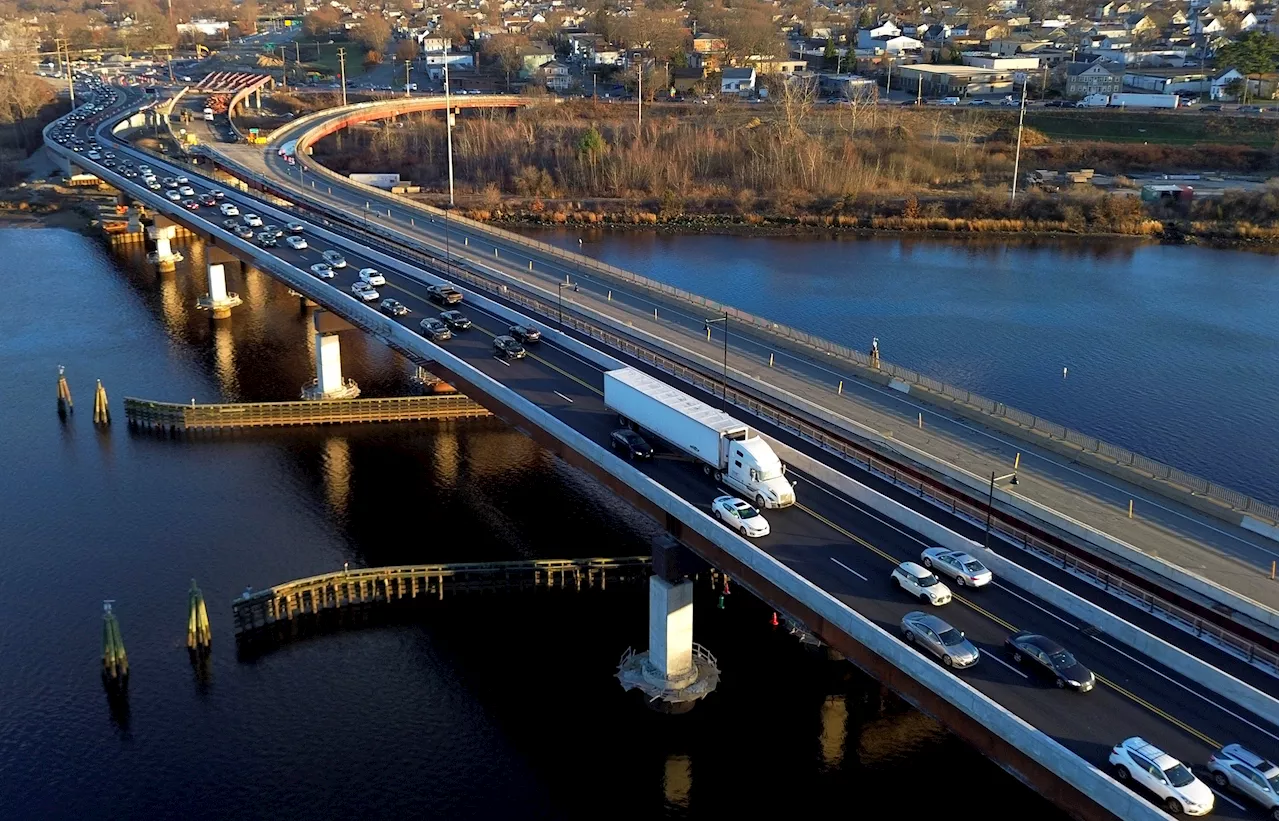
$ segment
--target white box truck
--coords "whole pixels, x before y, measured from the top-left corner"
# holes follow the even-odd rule
[[[210,122],[214,121],[214,112],[212,108],[207,107],[203,109],[203,116],[204,120]]]
[[[651,434],[701,462],[704,472],[751,500],[760,508],[780,508],[795,504],[794,488],[784,475],[785,468],[770,446],[745,424],[657,379],[632,368],[623,368],[604,373],[604,405],[619,415],[621,423]]]

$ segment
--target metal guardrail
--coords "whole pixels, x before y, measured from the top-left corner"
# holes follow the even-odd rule
[[[130,397],[123,399],[126,418],[132,424],[179,430],[404,421],[428,419],[441,420],[490,416],[490,412],[469,398],[460,394],[438,394],[425,396],[253,403],[187,404],[158,402]]]
[[[1280,522],[1280,508],[1172,466],[975,393],[880,359],[874,363],[868,354],[649,278],[552,245],[498,229],[456,214],[449,214],[448,221],[502,242],[514,243],[570,265],[711,314],[723,314],[756,332],[823,355],[845,360],[860,368],[875,371],[963,403],[991,416],[1002,418],[1052,439],[1068,443],[1084,451],[1222,503],[1272,523]],[[446,213],[430,206],[405,200],[398,204],[444,219]],[[338,175],[319,163],[312,162],[311,167],[323,176],[333,175],[347,185],[360,187],[360,183]],[[301,153],[308,144],[305,131],[297,143]],[[291,130],[308,122],[308,118],[291,125]],[[369,187],[381,197],[387,192]]]
[[[434,272],[494,295],[548,319],[572,329],[619,352],[649,364],[717,397],[725,393],[720,376],[707,374],[683,362],[667,357],[591,322],[573,307],[560,305],[488,279],[458,265],[406,246],[403,242],[367,222],[358,229],[329,219],[320,219],[326,229],[364,243],[372,233],[393,246],[396,254]],[[1050,558],[1067,569],[1095,580],[1104,590],[1139,601],[1149,612],[1162,614],[1199,636],[1208,636],[1246,659],[1276,668],[1280,664],[1276,653],[1234,633],[1165,598],[1145,590],[1111,570],[1107,570],[1009,520],[993,519],[992,528],[1008,541]],[[888,461],[870,449],[833,434],[797,413],[779,407],[776,401],[729,387],[727,400],[841,457],[878,474],[959,515],[985,521],[986,511],[971,501]],[[310,206],[307,210],[290,204],[280,209],[312,219],[315,212],[333,213],[336,220],[352,220],[353,214],[337,214],[325,207]]]

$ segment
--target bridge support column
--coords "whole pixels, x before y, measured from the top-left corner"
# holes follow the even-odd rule
[[[202,310],[210,310],[214,319],[222,319],[230,317],[231,309],[242,304],[242,299],[237,293],[227,291],[226,284],[224,262],[208,262],[207,267],[209,286],[209,292],[197,299],[197,307]]]
[[[315,336],[316,379],[311,383],[303,387],[301,395],[304,400],[345,399],[358,397],[360,391],[354,380],[344,379],[342,375],[339,336],[334,333],[317,332]]]
[[[636,653],[630,649],[622,656],[617,675],[625,691],[638,690],[643,694],[649,707],[661,712],[682,713],[691,710],[698,700],[711,693],[718,684],[719,672],[715,658],[693,640],[693,582],[682,576],[672,580],[664,576],[674,575],[682,563],[675,555],[684,549],[672,544],[655,546],[655,568],[660,574],[649,578],[649,647],[646,652]],[[660,561],[661,552],[668,555]]]
[[[155,251],[148,254],[148,261],[154,263],[161,272],[171,272],[175,270],[176,264],[185,258],[182,254],[172,249],[172,241],[176,235],[176,228],[172,225],[164,225],[154,224],[148,227],[148,235],[155,245]]]

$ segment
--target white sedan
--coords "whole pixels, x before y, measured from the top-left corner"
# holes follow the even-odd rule
[[[239,215],[239,211],[236,205],[224,202],[220,207],[220,211],[224,217],[233,217]]]
[[[263,221],[257,214],[244,214],[243,219],[245,224],[251,227],[263,227]]]
[[[360,280],[371,285],[375,286],[386,285],[385,279],[381,273],[376,269],[372,268],[365,268],[360,270],[359,275]]]
[[[374,301],[379,299],[379,294],[371,285],[365,282],[359,281],[351,285],[351,290],[354,295],[366,302]]]
[[[992,579],[992,572],[976,559],[964,552],[950,550],[940,547],[931,547],[922,551],[922,563],[924,567],[934,570],[937,574],[954,580],[958,586],[980,587],[990,583]]]
[[[170,190],[166,192],[166,197],[172,201],[177,202],[182,199],[182,195],[176,190]]]
[[[295,235],[293,236],[288,236],[285,240],[289,247],[295,250],[304,250],[308,248],[308,244],[305,238]]]
[[[190,185],[184,185],[180,186],[178,190],[181,195],[185,197],[191,197],[195,196],[195,191]]]
[[[334,278],[335,274],[331,267],[325,263],[317,263],[310,266],[310,270],[317,278],[326,279]]]
[[[712,510],[716,518],[745,537],[762,537],[769,534],[770,528],[768,523],[758,510],[743,500],[728,495],[715,498],[712,504]]]

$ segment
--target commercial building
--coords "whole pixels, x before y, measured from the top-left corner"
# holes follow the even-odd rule
[[[968,66],[917,64],[892,68],[890,81],[893,88],[909,92],[919,92],[926,97],[956,96],[961,97],[999,93],[1008,93],[1013,90],[1014,72]]]

